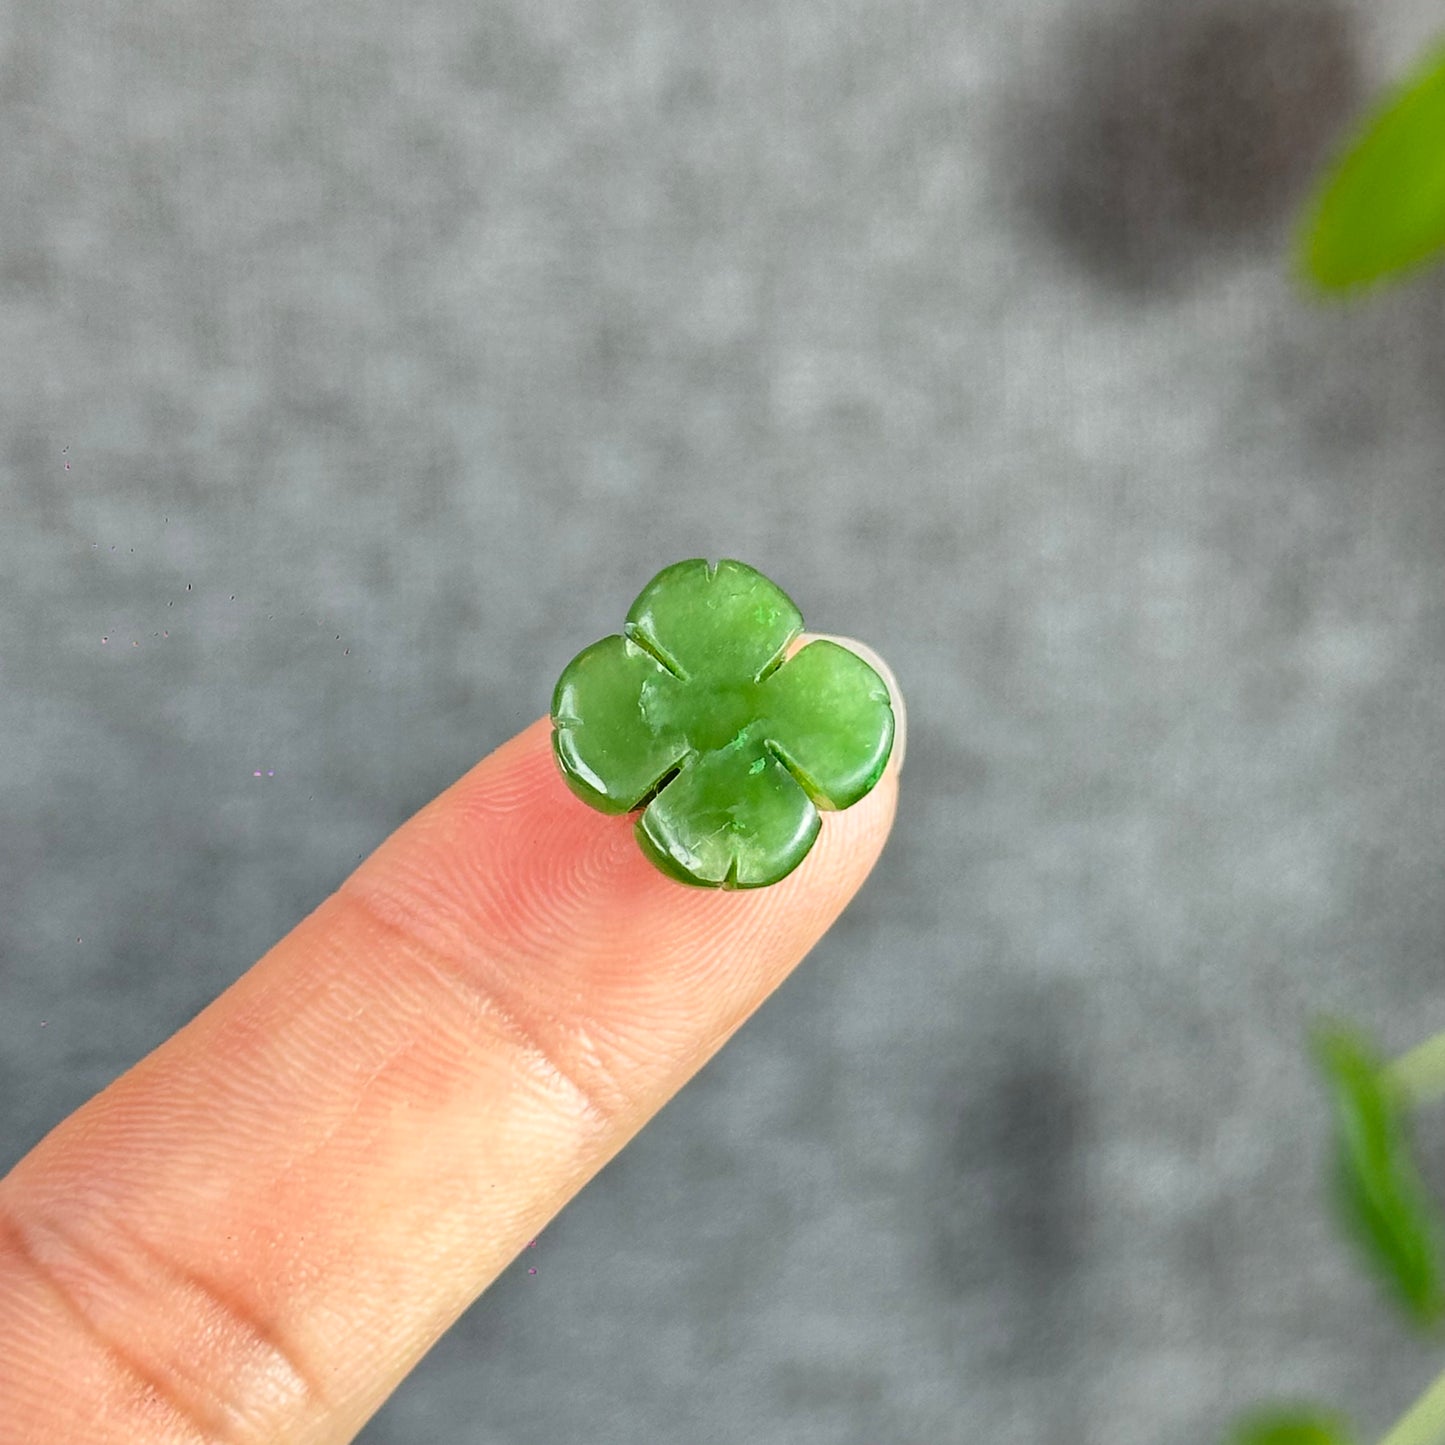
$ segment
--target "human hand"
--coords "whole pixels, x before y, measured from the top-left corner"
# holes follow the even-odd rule
[[[328,899],[197,1017],[53,1130],[0,1183],[0,1440],[6,1445],[319,1445],[351,1440],[425,1352],[542,1228],[737,1030],[836,919],[873,867],[891,827],[904,748],[902,701],[892,676],[866,647],[835,637],[860,652],[887,680],[898,720],[893,753],[881,782],[854,808],[826,816],[819,841],[796,870],[770,888],[732,892],[688,888],[661,875],[636,847],[631,817],[603,817],[569,793],[551,756],[548,718],[540,719],[471,770],[389,838]]]

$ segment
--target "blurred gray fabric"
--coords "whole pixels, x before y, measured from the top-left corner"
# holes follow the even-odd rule
[[[411,813],[546,707],[557,674],[668,561],[733,555],[779,581],[816,629],[862,637],[891,660],[909,701],[909,751],[895,836],[841,924],[741,1033],[459,1322],[363,1432],[366,1444],[1206,1445],[1258,1398],[1317,1394],[1382,1430],[1439,1369],[1344,1249],[1324,1208],[1325,1102],[1304,1050],[1311,1018],[1341,1012],[1399,1051],[1444,1027],[1445,282],[1436,272],[1345,306],[1312,305],[1288,279],[1289,226],[1320,161],[1439,24],[1426,0],[1095,5],[1083,0],[500,0],[324,5],[315,0],[9,0],[0,37],[0,1171],[224,989]]]

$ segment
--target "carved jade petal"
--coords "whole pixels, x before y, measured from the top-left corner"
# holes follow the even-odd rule
[[[678,721],[677,693],[682,685],[643,649],[616,634],[587,647],[565,670],[554,692],[552,710],[554,754],[569,785],[585,802],[605,813],[625,813],[637,808],[658,782],[687,756],[690,747]]]
[[[739,682],[753,680],[780,660],[787,645],[802,631],[804,619],[794,603],[775,584],[745,564],[725,559],[712,566],[703,559],[692,559],[665,568],[640,594],[629,612],[625,630],[681,678]]]
[[[778,881],[798,865],[814,843],[820,827],[819,814],[800,785],[776,757],[762,751],[751,757],[742,749],[709,753],[689,764],[652,800],[637,823],[636,834],[643,851],[660,869],[680,881],[708,886],[739,888],[763,886]]]
[[[762,684],[758,711],[768,719],[768,739],[817,806],[831,810],[846,809],[867,794],[881,777],[892,748],[894,720],[887,688],[879,674],[854,652],[823,638],[807,644]]]

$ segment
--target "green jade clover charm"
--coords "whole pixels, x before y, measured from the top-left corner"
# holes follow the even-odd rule
[[[820,810],[845,810],[866,796],[882,776],[892,748],[895,722],[887,688],[879,674],[855,653],[823,638],[810,642],[785,661],[786,650],[804,629],[800,610],[777,585],[739,561],[694,559],[668,566],[645,587],[629,611],[622,635],[610,635],[582,651],[561,673],[551,706],[553,752],[569,788],[592,807],[610,815],[640,811],[634,831],[643,852],[663,873],[685,884],[731,889],[765,887],[786,877],[806,856],[821,830]]]

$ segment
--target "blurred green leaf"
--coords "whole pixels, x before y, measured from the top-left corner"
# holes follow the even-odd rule
[[[1439,1320],[1445,1308],[1441,1279],[1441,1225],[1412,1161],[1403,1098],[1386,1084],[1379,1060],[1359,1031],[1340,1023],[1318,1024],[1312,1037],[1315,1056],[1334,1094],[1336,1147],[1335,1178],[1337,1204],[1346,1228],[1362,1247],[1366,1257],[1417,1323],[1427,1326]]]
[[[1341,1416],[1325,1410],[1308,1407],[1263,1409],[1237,1422],[1226,1445],[1353,1445],[1354,1437],[1347,1421]]]
[[[1445,247],[1445,49],[1439,49],[1402,86],[1388,94],[1326,176],[1310,204],[1299,239],[1299,265],[1307,278],[1326,291],[1339,291],[1412,268]]]

